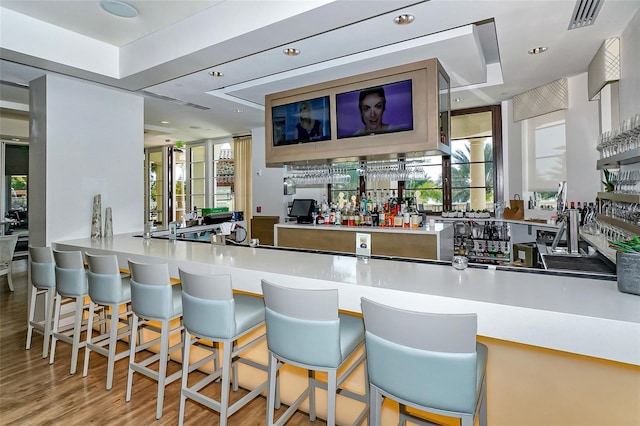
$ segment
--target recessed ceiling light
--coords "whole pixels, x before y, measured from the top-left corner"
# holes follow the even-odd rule
[[[170,122],[165,120],[160,121],[161,124],[170,124]]]
[[[216,71],[213,71],[209,72],[209,75],[213,77],[222,77],[224,74],[222,72]]]
[[[20,141],[20,138],[12,138],[12,141]]]
[[[297,56],[301,53],[300,50],[299,50],[295,48],[287,48],[283,50],[283,53],[288,56]]]
[[[465,99],[461,98],[454,98],[452,101],[456,103],[462,102]]]
[[[394,19],[394,23],[398,25],[407,25],[413,22],[415,18],[413,15],[409,14],[402,14],[398,16],[397,15]]]
[[[115,16],[126,18],[133,18],[138,16],[138,12],[136,8],[124,2],[117,0],[101,0],[100,5],[105,11]]]
[[[243,110],[238,108],[239,109],[235,109],[234,112],[238,113],[242,113],[244,112]]]
[[[547,47],[537,47],[528,51],[528,54],[534,55],[543,53],[547,51]]]

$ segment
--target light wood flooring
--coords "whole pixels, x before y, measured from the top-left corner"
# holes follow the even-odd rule
[[[42,359],[42,335],[35,332],[31,349],[25,351],[27,307],[27,260],[14,261],[13,278],[15,292],[10,292],[5,277],[0,277],[0,425],[177,425],[180,388],[180,380],[169,385],[165,392],[163,416],[160,420],[155,420],[156,382],[139,374],[135,375],[131,402],[125,402],[128,358],[116,363],[113,386],[110,391],[106,391],[106,358],[95,354],[91,356],[88,377],[82,378],[84,350],[80,351],[77,374],[69,375],[71,346],[63,342],[58,342],[55,362],[51,366],[47,359]],[[266,398],[258,397],[230,418],[228,425],[265,425]],[[184,425],[219,425],[219,414],[192,401],[187,401]],[[297,412],[286,426],[317,425],[327,424],[321,420],[310,422],[307,413]],[[232,392],[232,402],[243,395],[244,391]],[[176,364],[171,367],[176,370],[180,366]],[[284,404],[279,412],[285,409]]]

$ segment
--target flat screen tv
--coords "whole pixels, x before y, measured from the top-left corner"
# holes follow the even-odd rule
[[[331,139],[330,110],[330,105],[329,96],[316,98],[272,107],[273,146],[291,145],[301,143],[324,141]]]
[[[313,223],[313,219],[312,214],[315,208],[315,199],[294,199],[288,216],[296,218],[298,223]]]
[[[337,135],[338,139],[378,134],[413,130],[412,79],[336,94],[336,103]]]

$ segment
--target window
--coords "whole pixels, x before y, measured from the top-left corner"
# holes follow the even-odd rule
[[[537,206],[548,206],[555,209],[558,183],[566,180],[566,151],[565,118],[564,110],[551,113],[523,121],[523,140],[526,148],[523,152],[523,177],[525,192],[525,196],[535,200]]]
[[[443,165],[442,157],[437,156],[423,158],[424,165],[419,167],[419,170],[412,170],[410,166],[410,173],[405,185],[406,195],[415,197],[418,208],[420,210],[436,212],[442,211],[443,199]]]
[[[214,183],[214,198],[213,207],[227,207],[230,211],[234,211],[234,193],[235,169],[233,155],[233,145],[229,143],[215,144],[213,147],[214,169],[215,176]]]
[[[188,154],[189,178],[188,189],[189,195],[188,204],[190,211],[200,208],[206,207],[206,149],[205,145],[194,146],[188,147]]]
[[[451,157],[427,157],[429,164],[424,167],[425,177],[418,179],[409,177],[405,183],[405,189],[412,191],[409,195],[417,196],[416,204],[422,204],[425,211],[438,212],[444,210],[493,210],[494,202],[502,202],[503,182],[502,169],[501,128],[501,115],[499,105],[465,110],[452,111],[451,126]]]
[[[147,220],[152,221],[156,224],[161,224],[164,220],[164,152],[161,150],[147,151],[147,162],[148,166],[147,171],[147,190],[148,216]]]

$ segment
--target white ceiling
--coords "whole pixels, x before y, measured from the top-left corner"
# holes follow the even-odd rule
[[[576,0],[433,0],[429,1],[341,0],[223,0],[216,1],[128,0],[139,12],[138,17],[129,19],[108,15],[95,0],[0,0],[0,113],[7,118],[24,117],[28,108],[28,82],[48,72],[61,73],[145,95],[145,145],[154,145],[243,134],[264,125],[263,102],[266,94],[438,56],[452,79],[452,98],[464,99],[451,107],[455,109],[495,104],[550,81],[583,73],[605,38],[618,36],[640,9],[639,0],[605,0],[593,25],[568,31]],[[393,18],[403,12],[415,15],[415,22],[406,26],[394,25]],[[24,137],[4,120],[0,134],[3,138]],[[543,55],[528,55],[527,50],[541,45],[549,48]],[[291,58],[281,52],[286,47],[296,47],[303,53]],[[213,70],[224,72],[224,77],[214,78],[207,74]]]

